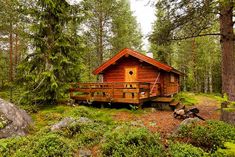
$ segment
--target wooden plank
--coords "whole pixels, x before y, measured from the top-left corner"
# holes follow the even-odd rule
[[[173,98],[169,97],[159,97],[151,101],[158,102],[172,102],[173,100]]]
[[[176,106],[181,102],[177,101],[174,101],[169,104],[171,106]]]

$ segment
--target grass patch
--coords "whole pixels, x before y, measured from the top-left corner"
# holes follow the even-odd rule
[[[182,101],[180,102],[184,105],[190,106],[194,105],[198,103],[198,101],[195,97],[195,94],[193,93],[185,92],[181,92],[179,93],[175,96],[175,100],[180,101]]]

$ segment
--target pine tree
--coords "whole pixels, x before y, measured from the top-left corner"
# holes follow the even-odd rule
[[[164,9],[168,12],[167,16],[169,16],[166,21],[168,24],[170,18],[170,23],[162,30],[158,32],[155,36],[155,40],[158,44],[162,44],[174,40],[180,40],[202,36],[211,36],[217,35],[221,38],[220,42],[222,55],[222,93],[227,94],[230,100],[235,100],[235,68],[234,39],[234,32],[233,27],[234,23],[233,20],[234,8],[235,4],[233,0],[229,0],[221,1],[217,0],[205,1],[201,1],[167,0],[158,1],[157,5],[162,5]],[[220,22],[220,28],[219,32],[207,31],[216,22]],[[181,33],[181,30],[183,30],[188,33]],[[220,16],[216,16],[217,13]]]
[[[120,0],[116,6],[115,5],[116,14],[113,14],[112,17],[112,26],[111,30],[113,34],[112,39],[111,37],[110,41],[112,48],[111,50],[112,54],[113,55],[121,50],[125,48],[131,48],[135,50],[141,50],[142,46],[141,40],[142,36],[135,17],[134,17],[130,8],[130,6],[129,1],[125,0]]]
[[[163,33],[164,29],[169,26],[170,20],[166,18],[170,18],[167,16],[167,12],[164,10],[163,9],[161,4],[157,5],[156,6],[156,19],[153,25],[153,29],[152,33],[151,33],[149,38],[150,44],[150,51],[154,54],[154,58],[164,63],[171,65],[171,55],[172,49],[170,44],[169,43],[159,44],[157,43],[155,38],[159,38],[158,37],[159,32]],[[167,36],[169,35],[167,34],[163,34]],[[167,33],[166,31],[165,33]]]
[[[90,70],[83,72],[83,80],[94,81],[99,78],[92,77],[91,71],[100,65],[106,60],[122,49],[126,47],[132,48],[137,50],[141,49],[141,35],[138,29],[137,23],[135,17],[131,14],[129,3],[125,0],[119,0],[121,1],[113,0],[103,0],[95,1],[91,0],[83,1],[83,7],[86,12],[86,19],[83,23],[85,29],[82,31],[84,41],[86,42],[85,52],[83,56],[83,60],[85,67]]]
[[[30,17],[29,21],[33,21],[31,29],[30,35],[33,41],[32,45],[33,49],[27,56],[24,61],[21,65],[22,79],[27,90],[26,94],[29,101],[33,101],[36,103],[47,103],[54,104],[59,98],[63,97],[64,92],[69,82],[75,78],[74,74],[76,74],[76,67],[79,63],[79,52],[75,51],[77,50],[75,45],[79,43],[73,39],[71,34],[68,33],[68,24],[72,18],[71,19],[70,12],[71,6],[64,0],[59,0],[55,1],[49,0],[38,0],[33,3],[31,8],[26,9],[26,13],[31,13],[27,16]]]

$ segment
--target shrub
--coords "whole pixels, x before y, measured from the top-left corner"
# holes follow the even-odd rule
[[[40,157],[45,156],[54,156],[58,157],[67,156],[72,156],[72,150],[70,145],[61,137],[57,135],[53,134],[46,134],[40,137],[41,138],[36,138],[34,142],[36,144],[31,143],[31,151],[28,152],[31,152],[32,156],[36,156]]]
[[[159,136],[155,134],[150,133],[146,128],[140,128],[132,126],[124,125],[123,126],[119,126],[113,130],[105,133],[104,138],[101,145],[102,156],[124,156],[122,157],[129,156],[143,156],[141,157],[148,156],[164,156],[163,149],[162,145],[160,143]]]
[[[47,133],[49,134],[38,134],[34,136],[29,136],[28,138],[24,137],[20,137],[5,139],[0,140],[0,154],[4,157],[23,157],[27,156],[40,157],[53,157],[72,156],[73,154],[73,150],[71,144],[68,142],[63,138],[55,134]]]
[[[17,151],[21,151],[23,148],[24,147],[29,143],[29,140],[25,137],[14,137],[16,138],[12,138],[2,139],[0,141],[0,156],[7,157],[16,156],[14,155]]]
[[[77,117],[85,117],[89,118],[92,117],[91,111],[86,107],[82,106],[78,106],[80,107],[77,107],[72,111],[73,112],[69,114],[72,116]]]
[[[198,102],[195,98],[195,94],[186,92],[182,92],[178,93],[175,97],[175,100],[181,101],[182,104],[190,106],[198,103]]]
[[[235,155],[235,144],[233,143],[227,142],[224,144],[225,148],[221,148],[216,151],[216,152],[212,154],[212,157],[234,157]]]
[[[204,148],[209,151],[214,151],[219,147],[223,147],[224,142],[228,141],[232,141],[235,140],[235,127],[229,124],[225,123],[221,121],[206,121],[206,123],[202,125],[195,124],[181,127],[179,133],[180,137],[187,138],[188,138],[191,144]]]
[[[180,143],[176,142],[178,143],[171,143],[169,149],[169,155],[172,157],[190,157],[188,156],[193,157],[205,157],[209,155],[200,148],[196,147],[194,147],[194,146],[190,144],[186,144]]]

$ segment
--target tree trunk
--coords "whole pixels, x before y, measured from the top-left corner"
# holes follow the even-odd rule
[[[12,24],[10,24],[10,27],[11,31],[10,29],[9,40],[9,47],[10,45],[9,50],[9,65],[10,63],[9,68],[9,80],[12,81],[13,81],[13,39],[12,28]]]
[[[231,1],[230,3],[226,4],[221,4],[220,9],[220,31],[222,35],[221,36],[221,40],[222,60],[222,93],[228,95],[229,100],[234,101],[235,101],[235,64],[234,45],[234,41],[233,22],[232,18],[233,16],[233,6]]]
[[[14,67],[15,71],[14,70],[15,73],[15,77],[17,73],[18,57],[18,35],[16,32],[15,37],[15,69]]]
[[[209,77],[209,93],[212,93],[213,92],[213,88],[212,75],[212,66],[213,65],[209,64],[209,75],[208,73]]]
[[[103,61],[103,25],[102,12],[99,19],[99,59],[101,65]]]
[[[207,70],[204,75],[204,93],[208,93],[208,75]]]
[[[17,67],[18,61],[18,34],[16,34],[15,37],[15,67]]]
[[[196,92],[198,92],[199,88],[198,87],[198,81],[197,77],[198,79],[196,68],[196,47],[195,38],[192,38],[192,44],[191,42],[192,46],[192,50],[191,48],[192,54],[192,64],[193,72],[193,76],[195,79],[193,90]]]

